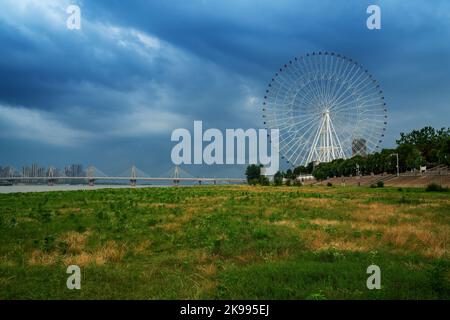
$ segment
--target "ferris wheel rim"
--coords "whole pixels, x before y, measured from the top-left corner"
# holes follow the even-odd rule
[[[275,116],[273,119],[268,111],[269,107],[269,96],[272,92],[273,86],[289,69],[294,64],[299,61],[303,61],[311,57],[328,56],[332,59],[340,59],[335,62],[331,61],[331,64],[338,64],[342,61],[346,62],[344,74],[341,69],[337,74],[328,72],[325,66],[318,64],[318,61],[307,62],[305,65],[308,72],[304,73],[305,69],[296,71],[303,71],[295,81],[311,81],[311,79],[316,81],[333,81],[341,85],[350,79],[345,81],[339,78],[343,76],[348,77],[347,70],[351,66],[349,74],[355,70],[352,76],[358,75],[358,79],[363,78],[364,88],[352,88],[353,91],[349,101],[336,99],[335,102],[345,102],[349,104],[356,102],[363,101],[362,105],[356,104],[356,107],[361,114],[358,114],[357,123],[359,126],[354,125],[352,133],[345,141],[345,152],[349,153],[349,140],[355,141],[357,134],[361,136],[357,139],[364,140],[366,134],[369,136],[368,142],[371,151],[378,150],[383,138],[387,123],[387,106],[383,92],[378,81],[361,64],[350,58],[344,55],[337,53],[325,51],[325,52],[320,51],[305,54],[298,57],[295,57],[285,64],[280,67],[274,74],[266,89],[263,101],[262,112],[263,110],[263,124],[268,129],[273,129],[274,125],[269,123],[280,121]],[[294,167],[299,164],[299,160],[300,154],[304,152],[305,147],[308,143],[298,143],[296,150],[292,150],[294,146],[284,146],[283,139],[287,139],[290,135],[296,136],[296,131],[291,128],[299,124],[294,122],[283,128],[285,130],[289,128],[287,136],[280,133],[280,140],[279,145],[283,160],[284,159]],[[367,110],[373,112],[373,124],[370,128],[370,133],[364,132],[364,129],[361,125],[361,121],[366,121],[363,117]],[[329,94],[329,87],[325,90],[315,87],[316,92],[314,98],[321,96],[321,100],[327,94]],[[334,102],[332,108],[340,108],[342,112],[346,111],[350,115],[350,109]],[[293,103],[286,103],[287,109],[286,113],[293,110]],[[294,116],[292,114],[285,117],[289,119],[301,118],[301,114]],[[293,159],[293,155],[289,156],[290,151],[297,153],[297,157]],[[365,93],[365,96],[359,96],[354,92]],[[339,130],[342,130],[342,124],[338,121]],[[276,108],[270,108],[273,113]],[[383,110],[376,110],[380,108],[381,105]],[[311,72],[315,75],[311,78]],[[309,122],[305,120],[307,127]],[[315,127],[309,123],[309,127]],[[346,88],[345,93],[350,89]],[[304,83],[305,87],[309,83]],[[373,102],[371,96],[374,95]],[[375,115],[375,110],[379,113]],[[309,134],[306,138],[311,138]],[[301,90],[297,90],[297,95],[300,91]],[[321,112],[319,108],[317,112]],[[332,110],[336,112],[340,110]],[[268,130],[270,138],[270,130]],[[299,150],[303,145],[303,149]],[[313,69],[316,67],[320,69]],[[364,148],[369,147],[365,145]]]

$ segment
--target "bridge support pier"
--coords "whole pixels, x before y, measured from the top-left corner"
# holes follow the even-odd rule
[[[93,179],[89,179],[88,184],[89,182],[89,186],[94,186],[95,184],[95,180]]]
[[[49,179],[47,182],[48,186],[53,186],[54,184],[54,180],[53,179]]]
[[[136,180],[135,179],[131,179],[130,181],[130,185],[133,187],[137,186],[136,185]]]
[[[199,183],[200,186],[202,183],[202,181],[201,180],[198,181]]]

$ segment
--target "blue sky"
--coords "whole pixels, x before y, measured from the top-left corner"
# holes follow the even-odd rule
[[[153,1],[1,0],[0,8],[0,163],[18,167],[32,162],[59,167],[74,162],[93,165],[108,173],[117,174],[133,164],[152,175],[157,176],[171,167],[170,152],[174,144],[169,140],[172,130],[182,127],[191,128],[194,120],[202,120],[205,128],[261,128],[261,103],[266,85],[277,68],[293,57],[312,51],[333,51],[349,56],[365,66],[380,83],[388,105],[388,125],[384,147],[393,146],[400,132],[429,125],[437,127],[449,126],[450,120],[450,3],[446,1],[363,1],[359,0],[271,1],[223,1],[169,0]],[[219,176],[240,176],[244,172],[242,166],[219,166],[203,169],[194,166],[186,169],[196,175],[202,172]],[[382,11],[382,30],[371,31],[366,28],[366,9],[369,4],[379,4]],[[82,30],[66,29],[66,9],[69,4],[79,4],[82,15]]]

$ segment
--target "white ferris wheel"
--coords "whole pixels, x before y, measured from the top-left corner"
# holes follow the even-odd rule
[[[291,60],[278,70],[269,83],[263,103],[263,120],[267,129],[279,129],[279,149],[283,158],[293,166],[306,165],[312,162],[329,162],[335,159],[345,159],[357,155],[365,155],[377,149],[382,141],[387,123],[387,110],[383,94],[377,81],[359,64],[351,59],[339,54],[326,52],[314,52]]]

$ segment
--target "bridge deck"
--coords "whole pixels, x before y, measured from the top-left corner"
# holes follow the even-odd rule
[[[197,181],[224,182],[244,182],[247,180],[240,178],[188,178],[158,177],[14,177],[6,178],[2,177],[4,178],[0,178],[0,181],[19,181],[42,180],[46,181],[49,180],[80,180],[84,181],[93,180],[118,180],[127,181],[131,180],[140,181],[192,181],[199,182]]]

